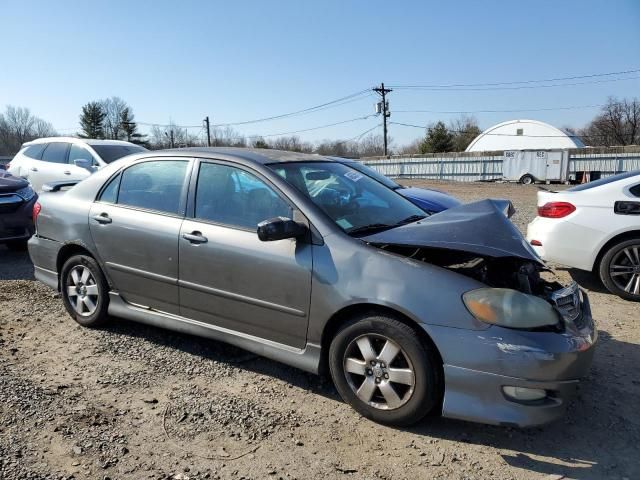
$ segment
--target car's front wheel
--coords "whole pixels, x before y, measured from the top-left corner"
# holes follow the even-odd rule
[[[441,396],[440,376],[441,368],[432,347],[423,340],[414,329],[404,323],[385,315],[371,314],[358,317],[345,324],[338,332],[331,343],[329,353],[329,364],[332,378],[341,397],[363,416],[379,423],[400,426],[414,424],[427,415],[438,403]]]
[[[109,301],[107,281],[95,259],[85,255],[71,256],[64,264],[61,273],[61,292],[66,311],[80,324],[87,327],[99,327],[108,321],[108,305]]]
[[[640,301],[640,238],[636,238],[621,242],[611,247],[604,255],[599,267],[599,274],[603,283],[610,292],[628,300],[635,301]]]

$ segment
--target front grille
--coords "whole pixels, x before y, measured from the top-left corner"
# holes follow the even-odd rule
[[[582,311],[582,300],[580,290],[577,283],[573,282],[572,284],[565,288],[556,291],[551,294],[551,299],[557,309],[566,320],[574,323],[578,328],[582,328],[582,322],[583,318]]]

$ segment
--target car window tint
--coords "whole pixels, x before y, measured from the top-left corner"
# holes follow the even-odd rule
[[[42,160],[47,162],[54,163],[66,163],[67,159],[67,152],[69,145],[68,143],[58,142],[54,142],[49,144],[45,149],[42,155]]]
[[[640,184],[639,184],[630,188],[630,193],[635,196],[638,197],[640,197]]]
[[[121,176],[119,173],[118,175],[111,180],[103,190],[100,196],[99,201],[109,203],[117,203],[118,192]]]
[[[40,160],[42,156],[42,153],[47,144],[36,144],[28,147],[27,147],[23,153],[26,156],[30,158]]]
[[[184,214],[183,189],[188,161],[152,161],[136,164],[122,172],[117,202],[119,204],[175,214]]]
[[[201,164],[197,183],[195,209],[195,218],[242,228],[255,229],[258,223],[269,218],[280,216],[291,218],[292,211],[290,206],[264,182],[257,177],[243,170],[224,165],[205,163]]]
[[[68,162],[70,164],[74,164],[74,161],[78,159],[83,159],[88,160],[91,164],[95,164],[95,161],[92,155],[87,149],[83,147],[78,145],[72,144],[70,148]]]

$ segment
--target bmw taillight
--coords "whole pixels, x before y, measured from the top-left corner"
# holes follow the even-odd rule
[[[576,207],[572,204],[568,202],[549,202],[544,205],[538,208],[538,216],[546,218],[562,218],[567,216],[575,211]]]
[[[37,218],[41,211],[41,205],[39,202],[35,202],[34,206],[33,207],[32,217],[34,225],[36,222]]]

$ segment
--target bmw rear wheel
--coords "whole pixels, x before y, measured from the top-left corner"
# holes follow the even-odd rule
[[[429,413],[437,404],[441,396],[440,377],[440,366],[431,346],[426,344],[413,328],[393,318],[375,314],[371,314],[354,319],[345,325],[334,338],[329,351],[329,361],[332,378],[341,397],[363,416],[379,423],[402,426],[416,423]]]
[[[70,315],[80,324],[87,327],[96,327],[104,324],[108,319],[108,290],[107,283],[100,268],[94,259],[85,255],[77,255],[68,259],[64,264],[61,274],[61,291],[65,307]]]
[[[610,292],[628,300],[635,301],[640,301],[640,239],[631,239],[617,244],[610,248],[604,255],[600,264],[599,272],[602,282]]]

